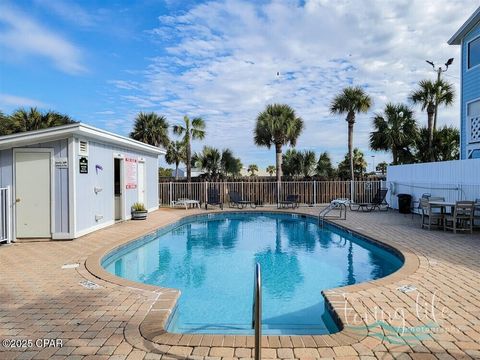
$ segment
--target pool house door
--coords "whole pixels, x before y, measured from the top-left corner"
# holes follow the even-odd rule
[[[49,149],[15,149],[14,153],[15,169],[14,173],[15,185],[15,212],[16,238],[50,238],[52,234],[51,224],[52,196],[51,198],[52,188],[52,151]]]
[[[138,185],[137,189],[138,193],[138,202],[146,205],[145,202],[145,163],[139,160],[138,165]]]

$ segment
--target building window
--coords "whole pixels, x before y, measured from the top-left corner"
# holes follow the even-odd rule
[[[472,102],[468,103],[467,108],[467,116],[470,117],[476,116],[480,116],[480,100],[479,100]]]
[[[480,37],[479,37],[474,40],[471,41],[468,45],[468,67],[469,69],[475,66],[480,64]]]

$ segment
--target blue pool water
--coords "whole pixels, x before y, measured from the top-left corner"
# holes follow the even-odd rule
[[[313,218],[287,214],[257,213],[223,213],[197,216],[169,226],[109,254],[102,262],[104,267],[113,274],[134,281],[166,287],[181,289],[181,295],[176,310],[169,323],[168,330],[172,332],[245,334],[252,333],[251,326],[254,268],[255,261],[261,263],[263,287],[263,330],[265,334],[324,334],[339,331],[325,307],[322,290],[363,282],[383,277],[397,270],[402,264],[402,260],[391,252],[342,230],[332,226],[319,227]]]

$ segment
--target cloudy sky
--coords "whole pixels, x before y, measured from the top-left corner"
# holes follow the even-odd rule
[[[274,151],[255,147],[252,134],[256,116],[269,103],[289,103],[304,120],[306,126],[296,148],[329,152],[336,163],[346,153],[347,127],[344,118],[329,114],[328,105],[335,94],[348,85],[360,85],[373,97],[374,105],[370,113],[358,116],[355,128],[354,144],[365,152],[371,169],[372,161],[389,160],[389,154],[372,152],[367,145],[372,115],[383,108],[386,102],[403,102],[419,80],[435,76],[425,58],[441,64],[451,57],[456,59],[445,75],[459,93],[459,46],[449,46],[446,42],[480,4],[476,0],[409,0],[387,1],[332,0],[282,1],[188,1],[184,0],[144,1],[80,1],[40,0],[11,2],[3,0],[0,5],[0,109],[7,114],[19,107],[35,106],[68,114],[77,120],[127,136],[131,128],[136,114],[141,111],[153,111],[165,115],[171,124],[179,123],[184,115],[204,117],[207,124],[207,138],[194,144],[194,150],[206,144],[221,148],[230,147],[245,165],[255,163],[262,167],[274,163]],[[439,112],[439,124],[459,124],[458,95],[454,106]],[[417,120],[423,125],[427,115],[416,109]]]

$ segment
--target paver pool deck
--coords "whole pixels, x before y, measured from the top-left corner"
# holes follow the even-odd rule
[[[185,216],[205,212],[204,210],[162,209],[150,214],[146,221],[126,221],[72,241],[55,241],[23,242],[0,246],[0,339],[32,339],[34,343],[32,347],[16,349],[0,346],[0,359],[210,359],[253,358],[253,336],[180,335],[164,333],[160,328],[177,296],[177,292],[122,280],[107,274],[98,265],[98,260],[108,249],[137,238]],[[405,265],[397,272],[383,279],[328,291],[325,296],[345,328],[337,334],[321,336],[263,336],[263,359],[312,359],[316,358],[351,359],[480,359],[480,233],[468,234],[420,230],[419,219],[391,211],[366,213],[348,211],[347,219],[333,222],[400,250],[405,257]],[[35,346],[35,339],[61,339],[64,346],[40,348]],[[318,214],[319,208],[296,208],[297,213]],[[99,288],[89,289],[79,283],[86,280],[99,284]],[[62,269],[63,264],[79,263],[79,267]],[[402,286],[414,287],[405,292],[398,290]],[[272,208],[259,208],[261,212]]]

